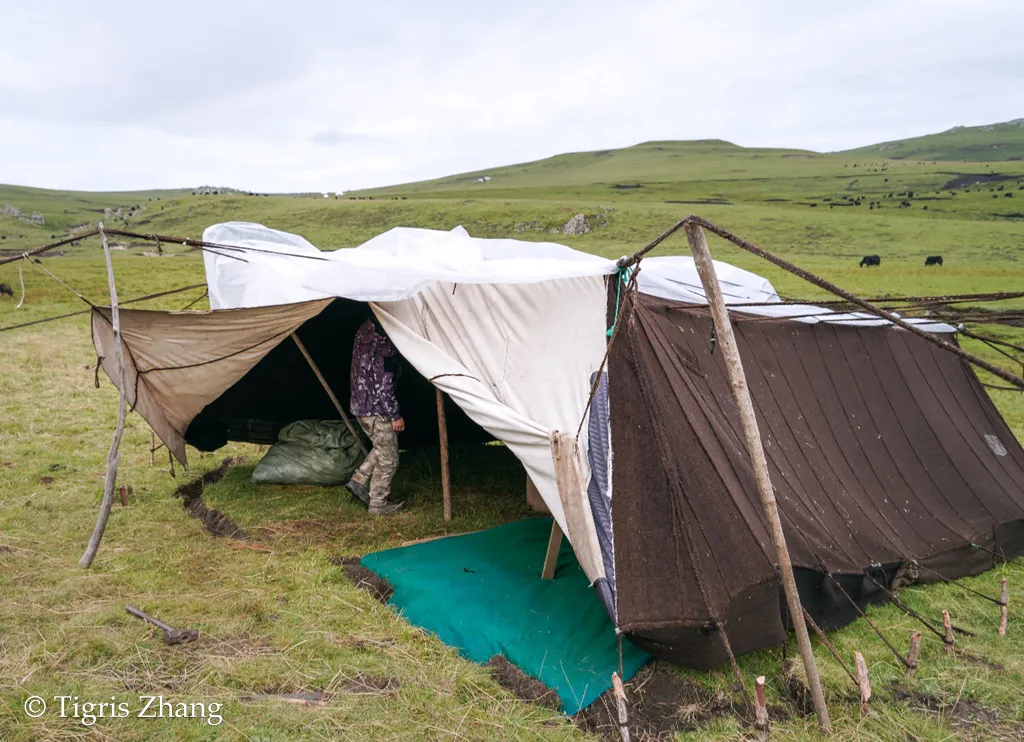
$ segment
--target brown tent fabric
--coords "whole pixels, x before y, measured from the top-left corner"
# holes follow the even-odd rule
[[[858,603],[884,597],[866,573],[885,585],[898,567],[916,560],[921,581],[980,573],[993,565],[993,551],[1012,557],[1024,552],[1024,452],[965,362],[909,333],[889,328],[857,328],[734,315],[734,324],[804,605],[827,626],[840,625],[856,617],[849,601],[825,575],[833,574]],[[786,623],[774,556],[721,354],[712,353],[712,321],[707,309],[638,294],[609,358],[613,454],[613,510],[618,626],[655,654],[686,665],[709,668],[727,658],[718,629],[723,626],[736,654],[782,642]]]
[[[288,305],[209,312],[173,312],[121,309],[119,316],[126,368],[127,397],[130,406],[144,417],[175,457],[184,464],[186,460],[184,436],[190,422],[209,404],[219,397],[307,320],[319,314],[333,299]],[[95,307],[92,313],[92,336],[102,368],[116,386],[118,381],[109,308]]]

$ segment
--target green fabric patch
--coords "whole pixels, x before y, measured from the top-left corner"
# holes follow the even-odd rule
[[[483,664],[495,655],[502,655],[526,674],[538,679],[559,695],[565,712],[572,715],[588,705],[611,686],[611,674],[618,670],[618,648],[613,624],[578,563],[567,539],[563,539],[554,580],[540,578],[552,521],[549,517],[512,523],[477,533],[451,537],[365,555],[361,564],[389,582],[395,591],[389,601],[409,622],[429,630],[468,659]],[[651,656],[624,639],[623,644],[624,681],[630,679]]]
[[[253,470],[252,477],[253,484],[304,484],[326,486],[334,486],[348,481],[362,460],[362,452],[356,439],[342,421],[320,420],[300,420],[285,427],[278,433],[278,443],[274,444]]]

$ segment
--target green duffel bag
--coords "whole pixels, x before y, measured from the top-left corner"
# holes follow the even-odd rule
[[[348,481],[363,458],[359,444],[342,421],[303,420],[291,424],[282,429],[278,436],[278,443],[274,444],[253,471],[252,480],[255,484],[305,484],[329,486],[342,484]]]

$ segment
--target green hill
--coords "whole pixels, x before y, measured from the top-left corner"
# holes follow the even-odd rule
[[[1004,123],[971,127],[957,126],[943,132],[909,139],[886,142],[844,151],[838,154],[849,155],[883,157],[890,159],[912,159],[938,161],[973,161],[988,162],[1018,160],[1024,158],[1024,117]]]

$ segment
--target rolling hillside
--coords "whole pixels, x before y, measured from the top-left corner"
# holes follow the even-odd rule
[[[970,127],[958,126],[940,133],[909,139],[886,142],[844,151],[840,153],[845,155],[883,157],[891,159],[913,159],[939,161],[972,161],[989,162],[1019,160],[1024,158],[1024,117],[1003,123]]]

